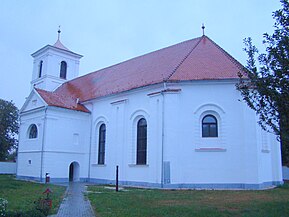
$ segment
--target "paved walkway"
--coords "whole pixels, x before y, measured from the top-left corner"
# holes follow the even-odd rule
[[[53,215],[53,217],[95,217],[94,213],[90,204],[89,200],[84,197],[83,192],[87,191],[86,190],[85,187],[85,183],[81,183],[75,182],[77,183],[70,183],[64,199],[63,200],[61,204],[58,212],[57,215]]]

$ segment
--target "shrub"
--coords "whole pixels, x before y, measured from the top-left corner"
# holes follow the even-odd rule
[[[34,202],[35,206],[35,209],[39,211],[45,215],[43,216],[47,216],[48,215],[51,208],[50,203],[51,205],[51,200],[47,198],[46,199],[40,198],[38,200]]]
[[[0,198],[0,216],[2,217],[6,216],[6,209],[8,202],[6,199]]]
[[[45,216],[41,211],[37,210],[31,210],[27,211],[8,211],[6,216],[9,217],[45,217]]]

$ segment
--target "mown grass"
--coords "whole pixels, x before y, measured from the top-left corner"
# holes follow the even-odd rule
[[[10,211],[23,211],[23,212],[35,209],[34,201],[41,197],[41,198],[45,198],[45,194],[41,194],[49,187],[53,192],[51,195],[52,201],[53,199],[51,213],[56,213],[61,202],[63,198],[64,194],[66,188],[61,186],[42,184],[24,181],[16,180],[14,176],[10,175],[0,175],[0,198],[5,198],[8,202],[7,210]]]
[[[228,216],[261,217],[281,217],[289,216],[289,184],[285,184],[284,186],[270,190],[250,191],[232,191],[210,190],[159,190],[145,189],[127,188],[121,191],[116,192],[103,186],[89,186],[88,191],[88,196],[95,211],[97,216],[102,217],[179,217],[179,216],[186,217],[192,216],[201,217],[224,217]]]

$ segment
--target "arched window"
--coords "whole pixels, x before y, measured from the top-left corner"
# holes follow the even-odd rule
[[[202,123],[202,137],[218,137],[218,126],[216,117],[212,115],[207,115],[203,118]]]
[[[106,132],[106,128],[105,124],[101,124],[101,126],[99,128],[99,135],[98,152],[98,164],[104,164],[105,160],[105,148]]]
[[[147,154],[147,123],[145,119],[143,118],[142,118],[138,121],[137,126],[137,152],[136,163],[139,165],[144,165],[148,162],[146,162]]]
[[[64,61],[61,62],[60,71],[60,78],[65,79],[66,79],[67,69],[67,63]]]
[[[31,139],[37,138],[38,134],[37,126],[35,124],[31,124],[33,125],[30,125],[28,132],[28,138]]]
[[[42,75],[42,71],[43,63],[42,59],[39,64],[39,70],[38,77],[40,78]]]

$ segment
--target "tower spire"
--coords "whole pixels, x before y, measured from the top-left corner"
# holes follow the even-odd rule
[[[61,26],[59,25],[57,33],[58,33],[58,38],[54,45],[53,46],[64,50],[68,50],[69,51],[68,47],[67,49],[61,42],[60,39],[61,30],[60,29]]]
[[[61,32],[60,28],[61,26],[59,24],[58,31],[58,40],[60,40],[60,36]]]
[[[201,29],[202,28],[203,37],[205,34],[205,27],[203,22]]]

